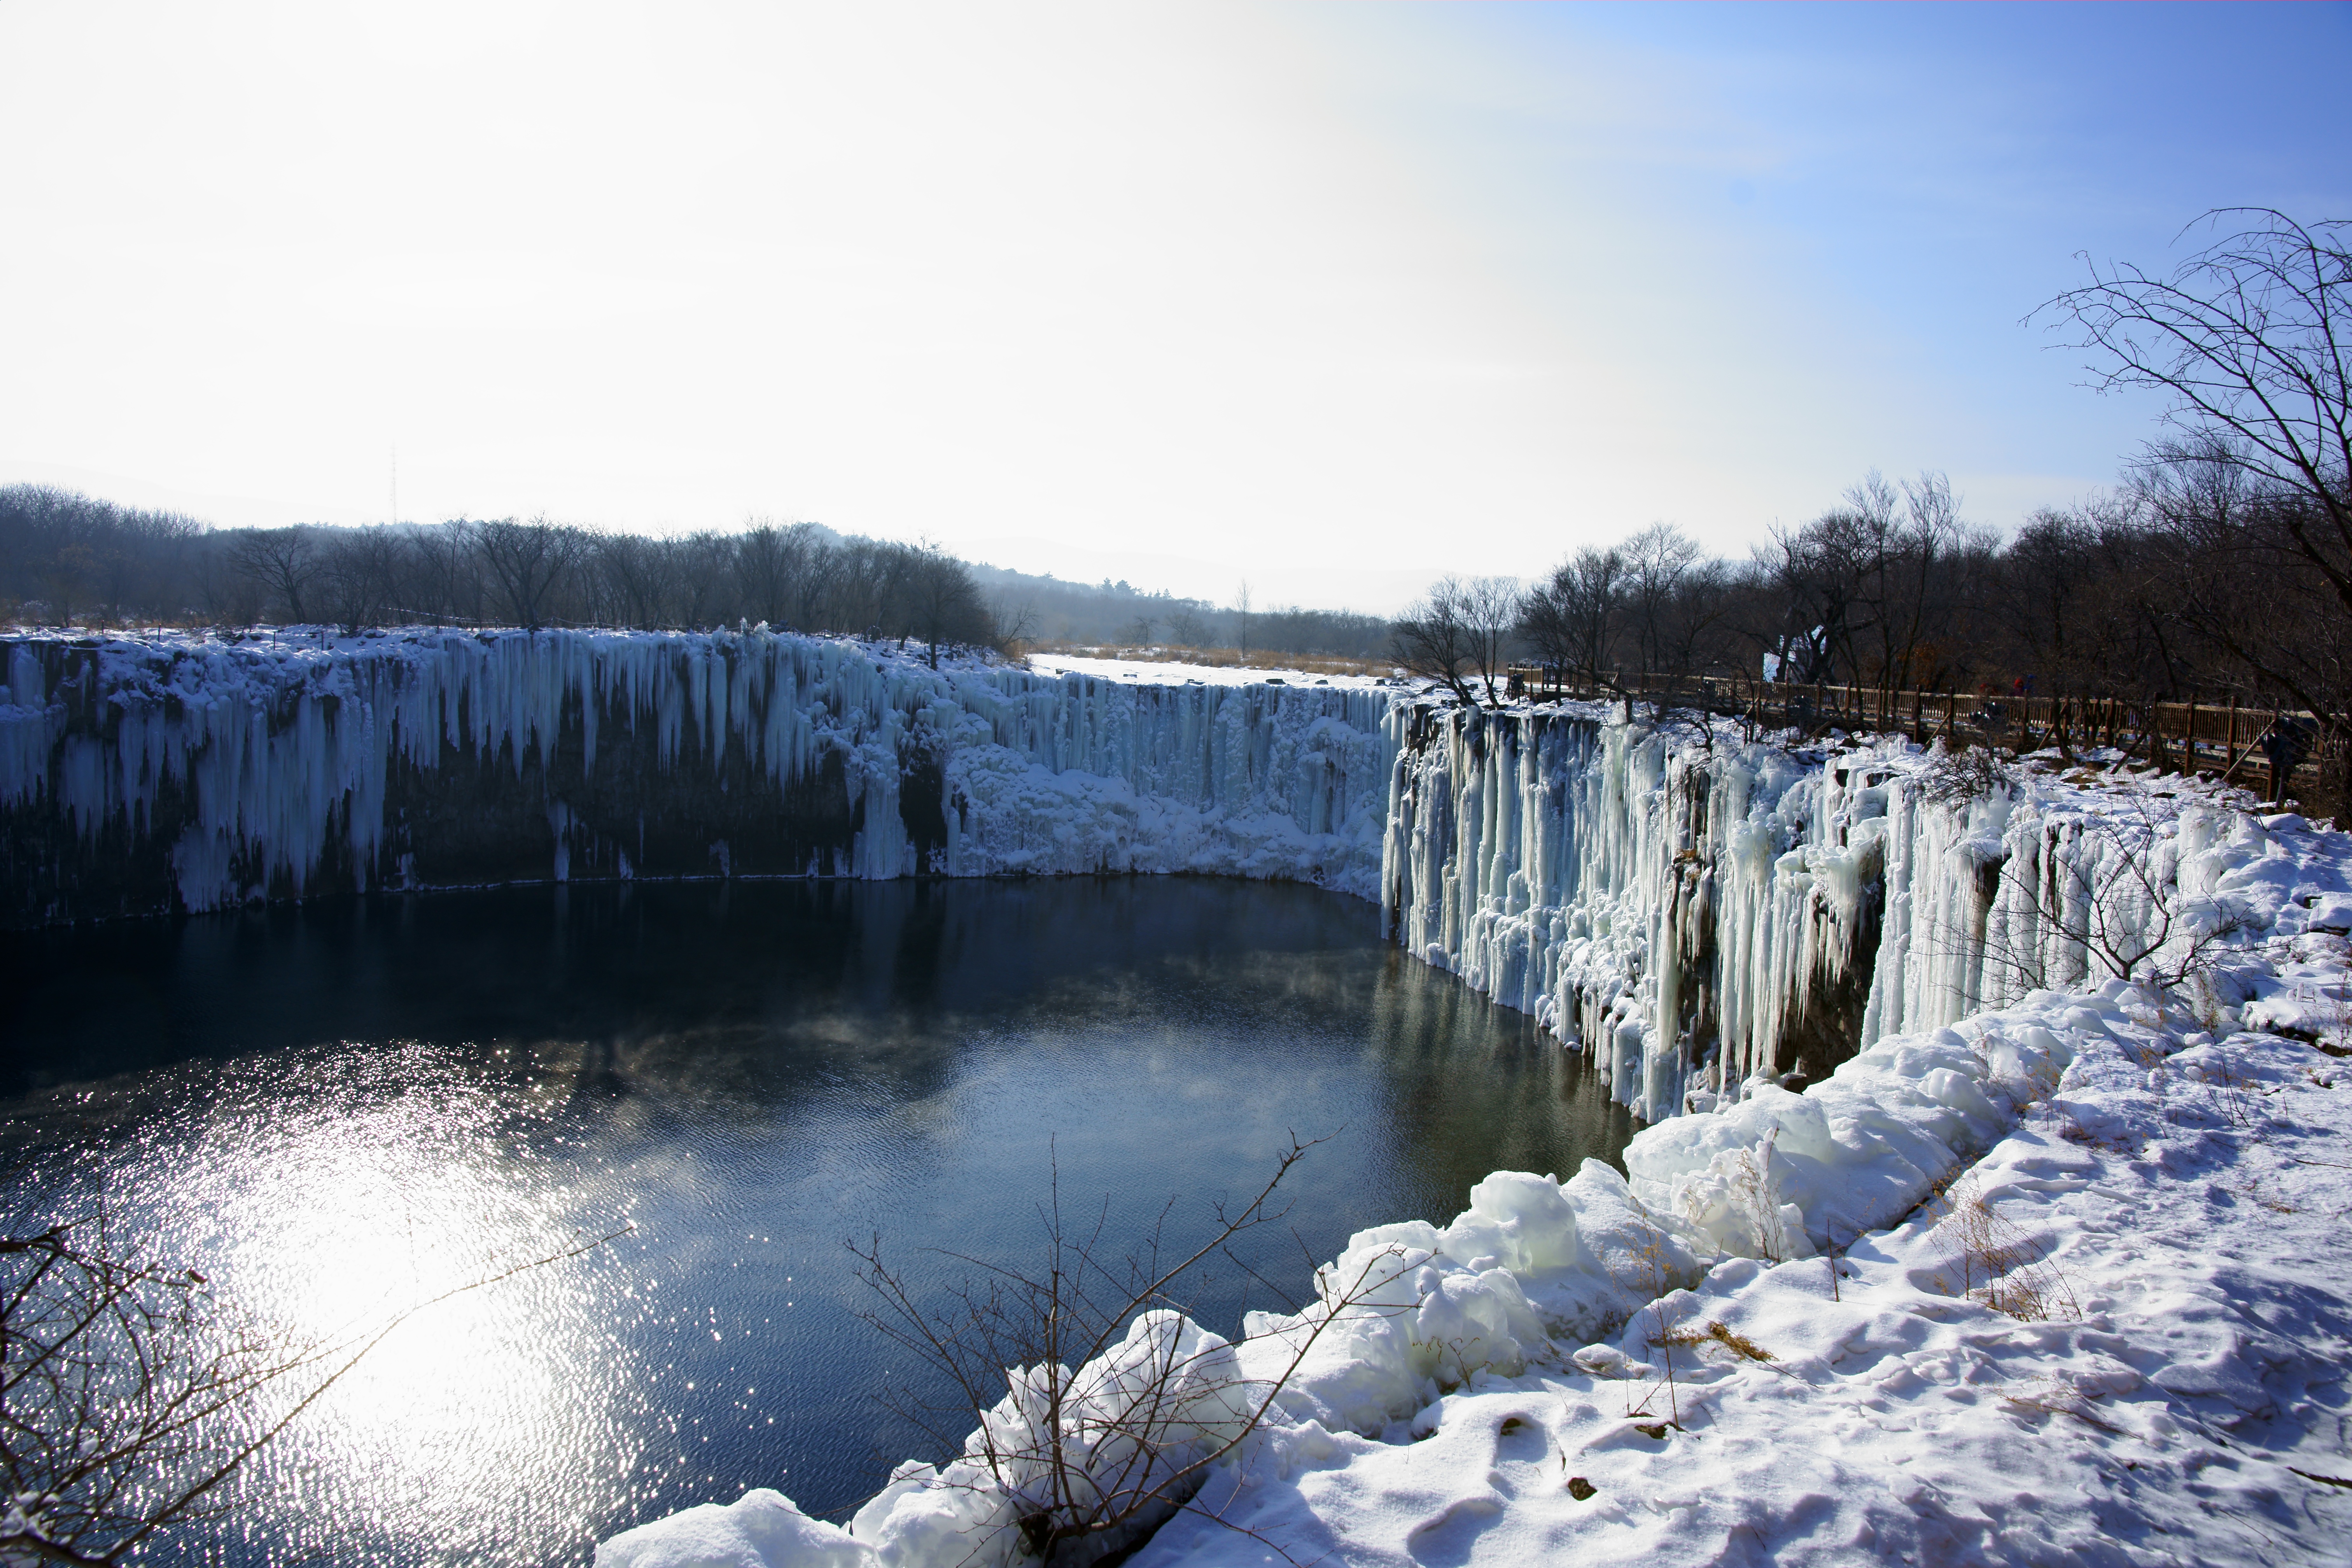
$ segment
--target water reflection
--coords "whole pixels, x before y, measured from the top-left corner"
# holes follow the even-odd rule
[[[1305,889],[1181,879],[862,886],[756,884],[517,890],[378,900],[13,939],[0,952],[0,1055],[10,1139],[111,1193],[242,1302],[320,1332],[350,1331],[455,1284],[627,1220],[635,1229],[590,1256],[441,1302],[399,1327],[271,1453],[268,1513],[209,1552],[228,1561],[577,1562],[596,1535],[667,1509],[771,1483],[821,1509],[860,1500],[909,1447],[867,1396],[875,1377],[912,1375],[862,1323],[844,1240],[878,1231],[928,1289],[946,1282],[926,1246],[1016,1258],[1034,1240],[1051,1142],[1066,1192],[1107,1197],[1114,1231],[1138,1231],[1177,1193],[1180,1226],[1205,1224],[1202,1198],[1254,1187],[1290,1133],[1332,1137],[1294,1176],[1298,1247],[1326,1258],[1360,1225],[1456,1211],[1471,1181],[1499,1166],[1559,1171],[1617,1150],[1630,1128],[1572,1060],[1515,1016],[1380,943],[1368,905]],[[1222,1289],[1202,1306],[1229,1325],[1245,1302]]]

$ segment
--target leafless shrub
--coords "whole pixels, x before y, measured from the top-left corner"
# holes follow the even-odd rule
[[[0,1522],[0,1562],[114,1565],[140,1557],[168,1531],[227,1512],[235,1482],[257,1456],[398,1325],[436,1302],[600,1247],[609,1235],[503,1267],[341,1335],[310,1335],[257,1320],[223,1300],[202,1272],[157,1259],[99,1203],[83,1217],[0,1235],[0,1471],[8,1493]]]
[[[2226,1056],[2218,1056],[2200,1066],[2211,1109],[2230,1126],[2240,1131],[2254,1131],[2267,1125],[2270,1118],[2270,1100],[2278,1091],[2232,1066]]]
[[[1769,1179],[1769,1167],[1778,1131],[1777,1126],[1769,1131],[1756,1150],[1740,1149],[1732,1155],[1728,1184],[1733,1202],[1750,1232],[1760,1259],[1769,1265],[1781,1263],[1795,1253],[1780,1207],[1773,1199]]]
[[[1267,1183],[1236,1211],[1219,1205],[1210,1238],[1171,1263],[1163,1258],[1160,1227],[1124,1257],[1106,1246],[1107,1205],[1089,1231],[1074,1231],[1061,1211],[1057,1173],[1043,1220],[1045,1256],[1031,1272],[950,1252],[977,1273],[952,1289],[950,1308],[927,1307],[902,1272],[884,1263],[878,1237],[854,1253],[877,1303],[864,1314],[868,1323],[942,1376],[954,1394],[945,1404],[895,1392],[880,1395],[887,1406],[950,1454],[961,1453],[976,1479],[957,1482],[952,1466],[941,1479],[982,1501],[986,1531],[1018,1529],[1024,1554],[1048,1563],[1085,1564],[1130,1546],[1197,1494],[1209,1470],[1256,1430],[1330,1321],[1365,1309],[1395,1280],[1404,1252],[1383,1248],[1342,1277],[1336,1264],[1317,1269],[1318,1300],[1300,1316],[1255,1337],[1282,1346],[1271,1376],[1245,1377],[1235,1351],[1254,1339],[1228,1342],[1194,1327],[1181,1292],[1207,1283],[1203,1267],[1218,1258],[1263,1285],[1265,1278],[1235,1250],[1236,1243],[1286,1217],[1275,1201],[1283,1180],[1315,1144],[1292,1141]],[[1202,1516],[1242,1529],[1205,1509]]]
[[[1997,899],[2030,907],[2032,920],[2007,925],[2025,935],[2004,937],[1981,928],[1974,931],[1929,931],[1927,938],[1952,951],[1969,951],[1980,942],[1982,966],[2011,993],[2118,979],[2138,981],[2158,996],[2179,996],[2213,1013],[2211,981],[2219,963],[2261,926],[2248,911],[2226,900],[2193,900],[2175,883],[2169,848],[2179,825],[2179,805],[2170,798],[2138,792],[2110,811],[2054,814],[2029,855],[2014,856],[2000,868],[1998,890],[1988,877],[1983,907],[1989,911]]]
[[[1664,1234],[1648,1212],[1636,1199],[1635,1207],[1645,1227],[1646,1240],[1639,1253],[1643,1276],[1639,1286],[1647,1299],[1646,1311],[1654,1325],[1644,1335],[1650,1343],[1661,1351],[1663,1366],[1660,1388],[1667,1395],[1669,1425],[1680,1429],[1678,1382],[1674,1359],[1677,1331],[1671,1321],[1666,1300],[1673,1288]],[[1644,1381],[1640,1401],[1633,1401],[1633,1389],[1628,1389],[1628,1417],[1647,1414],[1659,1390],[1649,1388]],[[1652,1436],[1663,1436],[1663,1426]]]
[[[1945,805],[1962,805],[2014,791],[2019,779],[2015,768],[1985,745],[1966,744],[1955,751],[1940,739],[1932,745],[1926,763],[1915,776],[1916,789],[1926,798]]]

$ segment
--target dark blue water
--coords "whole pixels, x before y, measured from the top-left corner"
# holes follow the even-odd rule
[[[1171,1245],[1208,1235],[1211,1200],[1254,1193],[1292,1136],[1324,1140],[1285,1183],[1290,1216],[1249,1256],[1270,1281],[1296,1289],[1360,1226],[1404,1217],[1451,1218],[1475,1180],[1497,1167],[1567,1173],[1586,1156],[1613,1158],[1633,1128],[1575,1060],[1515,1015],[1380,942],[1370,905],[1307,889],[1204,879],[862,885],[752,883],[523,889],[366,900],[3,939],[0,952],[0,1075],[18,1211],[106,1197],[157,1258],[205,1270],[225,1300],[306,1344],[393,1330],[267,1451],[232,1517],[182,1532],[178,1553],[232,1562],[576,1563],[597,1537],[679,1507],[772,1484],[816,1512],[852,1509],[906,1456],[942,1457],[872,1397],[885,1379],[923,1394],[938,1387],[858,1315],[874,1304],[846,1245],[874,1237],[931,1301],[966,1269],[934,1248],[1019,1266],[1034,1258],[1055,1169],[1065,1210],[1121,1248],[1165,1214]],[[1230,1270],[1192,1283],[1202,1320],[1230,1332],[1244,1308],[1283,1304]],[[416,1302],[626,1226],[618,1239],[415,1311]]]

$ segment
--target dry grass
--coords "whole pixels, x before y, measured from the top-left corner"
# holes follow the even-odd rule
[[[2081,1308],[2061,1269],[2038,1243],[1991,1209],[1970,1175],[1946,1192],[1938,1201],[1943,1210],[1934,1234],[1951,1274],[1938,1281],[1944,1289],[2025,1322],[2080,1318]]]
[[[1759,1150],[1738,1150],[1732,1157],[1727,1179],[1735,1204],[1749,1229],[1761,1260],[1772,1266],[1787,1260],[1795,1251],[1785,1220],[1773,1196],[1769,1173],[1778,1128],[1769,1131]]]
[[[1771,1352],[1721,1321],[1714,1321],[1675,1331],[1664,1336],[1659,1342],[1686,1348],[1698,1348],[1711,1343],[1724,1346],[1745,1359],[1759,1363],[1771,1363],[1777,1359]]]

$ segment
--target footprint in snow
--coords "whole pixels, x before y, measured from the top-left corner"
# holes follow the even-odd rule
[[[1434,1568],[1454,1568],[1469,1561],[1479,1535],[1503,1515],[1507,1500],[1494,1492],[1462,1497],[1447,1504],[1439,1513],[1415,1525],[1406,1535],[1405,1549],[1415,1562]]]

